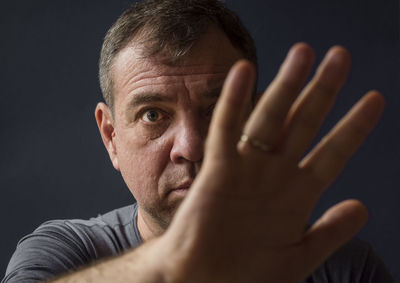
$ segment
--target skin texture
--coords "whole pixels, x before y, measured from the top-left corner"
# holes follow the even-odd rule
[[[313,52],[309,46],[301,43],[291,49],[277,76],[265,92],[248,118],[246,106],[249,100],[256,73],[248,61],[240,61],[233,67],[226,81],[212,121],[206,145],[203,167],[192,186],[191,191],[177,213],[163,240],[165,246],[170,247],[168,254],[173,255],[168,273],[171,282],[299,282],[304,279],[338,248],[352,237],[366,222],[368,216],[365,206],[356,200],[346,200],[330,208],[309,230],[304,229],[319,196],[334,180],[374,126],[382,112],[385,101],[377,91],[368,92],[305,157],[301,158],[311,142],[345,79],[350,63],[350,56],[344,48],[336,46],[330,49],[310,83],[302,90],[303,84],[313,61]],[[242,132],[251,137],[262,141],[271,147],[270,151],[263,151],[247,142],[238,142]]]
[[[131,45],[120,52],[115,61],[113,70],[115,103],[114,118],[105,104],[99,103],[96,110],[96,118],[105,144],[115,169],[120,171],[128,187],[139,204],[138,225],[143,239],[147,240],[164,232],[169,224],[176,209],[186,194],[200,168],[204,153],[204,143],[215,104],[220,94],[223,83],[230,68],[242,56],[231,44],[224,34],[217,29],[212,29],[195,44],[185,59],[174,66],[164,64],[160,56],[150,59],[143,59],[140,53],[140,46]],[[142,96],[141,101],[132,106],[132,101],[138,100]],[[156,119],[151,122],[147,115]]]
[[[309,83],[304,85],[314,60],[313,50],[307,44],[299,43],[291,48],[276,77],[260,98],[255,108],[248,113],[256,75],[253,66],[247,60],[238,60],[241,56],[218,30],[212,30],[197,43],[188,57],[180,66],[166,66],[155,58],[144,60],[138,58],[135,46],[122,51],[115,63],[115,120],[106,105],[100,103],[96,110],[96,117],[102,137],[114,166],[122,175],[139,204],[139,231],[145,240],[152,239],[124,256],[87,270],[77,277],[100,282],[95,273],[117,282],[283,282],[299,282],[304,279],[337,249],[357,233],[367,220],[368,214],[363,204],[356,200],[346,200],[332,207],[306,231],[309,217],[320,195],[335,179],[378,121],[384,107],[384,100],[377,91],[371,91],[364,95],[324,138],[304,156],[344,82],[350,67],[350,55],[343,47],[335,46],[329,50]],[[133,98],[140,96],[143,91],[170,97],[168,102],[149,103],[152,109],[160,111],[159,116],[153,112],[137,116],[134,109],[126,110]],[[243,132],[252,140],[259,140],[269,147],[267,152],[248,142],[239,141]],[[223,87],[211,119],[211,110],[216,100],[205,98],[223,83]],[[161,124],[149,128],[148,118],[155,118]],[[169,192],[190,185],[190,191]],[[229,67],[234,64],[226,78]]]

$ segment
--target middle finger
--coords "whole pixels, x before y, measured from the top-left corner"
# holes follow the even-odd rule
[[[313,79],[305,88],[291,109],[288,115],[284,137],[281,146],[281,152],[295,160],[299,160],[310,145],[317,133],[322,123],[333,104],[337,94],[344,83],[350,68],[350,54],[342,47],[337,46],[331,48],[327,53],[323,61],[320,65]]]

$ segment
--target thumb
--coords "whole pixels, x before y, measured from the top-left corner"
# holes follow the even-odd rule
[[[332,207],[323,214],[307,232],[302,242],[304,250],[303,254],[305,255],[304,259],[311,268],[310,273],[319,266],[334,252],[349,240],[366,224],[368,217],[368,212],[365,206],[358,200],[346,200]]]

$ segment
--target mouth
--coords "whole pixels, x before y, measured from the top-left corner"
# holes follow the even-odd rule
[[[182,196],[182,197],[186,196],[189,191],[191,185],[193,181],[191,180],[183,183],[175,188],[173,188],[170,192],[170,194],[173,194],[178,196]]]

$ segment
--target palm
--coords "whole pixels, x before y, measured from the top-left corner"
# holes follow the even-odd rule
[[[181,251],[186,255],[181,257],[184,277],[191,275],[191,282],[195,279],[220,282],[297,282],[303,279],[336,249],[358,231],[366,220],[365,208],[357,201],[346,201],[330,210],[307,231],[306,226],[311,212],[324,189],[331,184],[375,124],[383,107],[383,100],[377,92],[371,92],[362,98],[324,139],[303,158],[304,153],[310,145],[346,77],[350,60],[346,50],[336,47],[329,52],[312,81],[301,91],[302,86],[312,65],[313,57],[311,49],[302,43],[293,48],[276,78],[261,98],[251,115],[247,117],[249,99],[254,81],[254,71],[248,62],[240,62],[233,67],[227,79],[210,128],[203,166],[188,196],[177,213],[168,233],[182,240],[191,239]],[[253,141],[259,141],[272,149],[266,151],[254,145]],[[238,142],[243,132],[251,139],[246,142]]]

